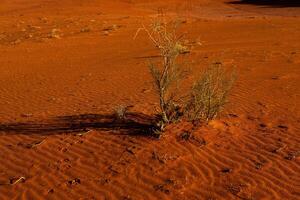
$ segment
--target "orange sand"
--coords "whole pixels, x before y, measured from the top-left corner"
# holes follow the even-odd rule
[[[110,0],[2,0],[0,4],[0,165],[0,199],[133,199],[188,199],[300,199],[300,100],[300,6],[233,4],[223,0]],[[192,73],[188,81],[193,80],[207,65],[215,61],[221,61],[227,66],[235,65],[239,76],[230,97],[231,102],[219,119],[195,130],[189,139],[182,138],[182,134],[192,130],[190,123],[181,123],[170,126],[160,140],[142,135],[140,129],[131,125],[119,130],[109,127],[110,113],[118,104],[131,105],[132,118],[139,118],[139,123],[144,125],[145,115],[152,115],[157,104],[147,67],[148,59],[158,54],[143,33],[134,41],[133,36],[141,23],[147,23],[157,14],[158,10],[163,10],[168,17],[178,18],[184,21],[181,28],[192,47],[192,52],[184,57],[189,60]]]

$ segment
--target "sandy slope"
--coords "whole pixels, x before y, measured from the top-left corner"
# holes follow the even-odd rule
[[[107,1],[103,0],[62,0],[3,0],[0,5],[0,178],[0,199],[196,199],[300,199],[300,142],[299,138],[300,128],[300,75],[299,8],[230,4],[221,1],[203,0],[172,1],[124,0]],[[221,61],[227,66],[236,65],[239,77],[230,97],[231,101],[221,118],[208,126],[197,128],[189,139],[183,135],[192,131],[191,125],[183,122],[170,127],[159,141],[142,135],[148,116],[152,114],[156,103],[146,64],[148,59],[158,55],[142,33],[136,40],[132,39],[140,23],[147,23],[151,17],[156,15],[158,10],[163,10],[168,16],[183,19],[182,30],[192,45],[191,54],[184,56],[190,61],[190,66],[193,76],[188,77],[188,82],[193,80],[205,66],[215,61]],[[112,109],[120,104],[131,105],[131,115],[138,123],[122,125],[123,129],[115,129],[111,116]]]

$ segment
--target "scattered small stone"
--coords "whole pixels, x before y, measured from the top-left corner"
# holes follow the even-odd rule
[[[103,31],[103,35],[108,36],[109,35],[109,31]]]
[[[75,178],[75,179],[68,181],[68,184],[73,185],[80,184],[81,182],[79,178]]]
[[[281,129],[287,130],[289,128],[285,125],[278,125],[277,127]]]
[[[266,108],[266,105],[263,103],[259,101],[257,101],[257,104],[265,108]]]
[[[131,200],[132,199],[128,194],[127,196],[123,196],[122,199],[123,200]]]
[[[16,45],[22,42],[21,39],[18,39],[12,42],[11,43],[12,45]]]
[[[148,89],[144,89],[143,88],[142,93],[148,93],[152,90]]]
[[[52,188],[48,190],[47,193],[50,194],[54,193],[54,188],[53,190]]]
[[[134,150],[133,152],[132,148],[127,147],[126,150],[127,152],[133,155],[135,155]]]
[[[177,180],[171,179],[166,179],[163,184],[154,185],[153,187],[156,191],[160,191],[166,194],[170,194],[171,190],[170,192],[170,189],[176,187],[178,185],[176,181]]]
[[[278,76],[274,76],[270,78],[273,80],[278,80],[280,78]]]
[[[272,150],[271,149],[271,153],[277,153],[281,151],[287,147],[287,145],[282,145],[284,146],[281,146]]]
[[[230,168],[224,168],[220,171],[223,173],[231,173],[232,171],[232,169]]]
[[[115,167],[111,165],[107,168],[112,172],[113,172],[114,175],[120,174],[120,173],[117,169],[113,168]]]
[[[109,184],[111,180],[108,178],[102,178],[101,180],[100,178],[100,183],[104,185],[107,184]]]
[[[295,151],[297,152],[291,152],[287,154],[287,156],[283,157],[288,160],[293,160],[299,156],[300,155],[300,151]]]
[[[121,27],[122,26],[118,25],[114,24],[114,25],[106,27],[102,29],[103,33],[108,32],[108,33],[114,31],[115,31]]]
[[[268,126],[266,124],[262,123],[261,123],[258,125],[262,128],[266,128]]]
[[[61,31],[58,29],[52,29],[50,34],[48,36],[49,38],[53,38],[60,39],[61,38],[59,32]]]
[[[296,158],[296,156],[290,153],[286,156],[285,155],[285,159],[290,160],[292,160]]]
[[[190,139],[191,137],[191,133],[189,132],[183,132],[181,135],[181,139],[186,141]]]
[[[177,44],[175,47],[180,54],[185,54],[190,53],[190,49],[189,51],[188,47],[185,46],[180,44]]]
[[[83,28],[79,31],[83,33],[84,33],[92,31],[91,30],[91,28],[87,27]]]
[[[165,157],[158,155],[157,153],[153,151],[152,154],[152,159],[157,160],[162,164],[165,164],[166,162],[166,161]]]
[[[249,115],[248,114],[247,119],[253,121],[257,119],[256,117]]]
[[[231,193],[235,195],[237,195],[241,190],[242,189],[240,185],[229,184],[231,185],[227,186],[227,190]]]
[[[112,27],[112,30],[116,30],[122,26],[114,24]]]
[[[192,135],[189,140],[191,144],[192,144],[198,147],[201,147],[207,144],[204,138],[200,137],[196,137],[195,135]]]
[[[160,191],[166,194],[170,194],[170,190],[165,188],[164,185],[154,185],[153,187],[156,191]]]
[[[263,167],[263,164],[258,162],[255,163],[255,168],[259,170],[260,169]]]
[[[277,148],[270,151],[270,152],[275,154],[278,153],[278,149]]]
[[[48,18],[44,17],[40,17],[42,18],[38,18],[44,23],[47,23],[48,22]]]
[[[168,178],[170,179],[166,179],[165,182],[166,184],[170,184],[174,185],[176,181],[172,179]]]
[[[182,24],[186,24],[188,21],[185,19],[181,19],[183,20],[180,20],[181,25]]]
[[[237,114],[231,113],[228,115],[233,118],[237,118],[239,116]]]

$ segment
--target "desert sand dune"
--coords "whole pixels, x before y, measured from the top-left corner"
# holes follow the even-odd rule
[[[297,1],[256,1],[170,0],[166,1],[154,0],[89,0],[85,1],[75,0],[2,0],[0,4],[0,167],[0,199],[125,199],[129,200],[152,199],[286,199],[293,200],[300,199],[300,65],[300,7]],[[148,136],[157,103],[147,65],[149,58],[157,59],[157,53],[145,35],[141,34],[133,41],[134,35],[142,23],[146,24],[162,10],[167,18],[180,19],[182,23],[180,31],[184,32],[191,47],[191,52],[183,56],[188,61],[191,72],[188,81],[195,79],[206,66],[217,60],[227,66],[236,66],[238,78],[230,95],[230,102],[220,117],[206,125],[195,128],[187,121],[168,126],[162,138],[158,139]],[[127,105],[131,108],[126,121],[116,121],[112,112],[117,105]]]

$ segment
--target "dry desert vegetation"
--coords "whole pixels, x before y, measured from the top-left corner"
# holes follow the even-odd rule
[[[93,0],[2,0],[0,4],[0,200],[74,199],[117,200],[150,200],[154,199],[197,200],[241,199],[246,200],[277,199],[300,200],[300,15],[300,2],[295,0]]]

